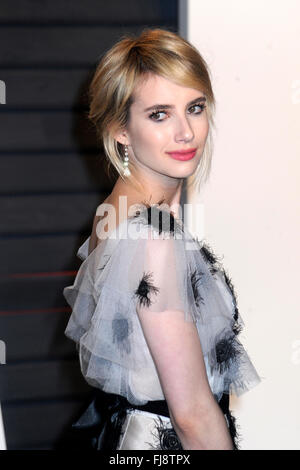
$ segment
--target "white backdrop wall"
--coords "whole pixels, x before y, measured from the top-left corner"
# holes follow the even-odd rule
[[[231,408],[240,427],[242,449],[300,449],[300,323],[299,319],[300,299],[299,277],[300,257],[299,229],[300,133],[300,47],[299,34],[300,0],[188,0],[181,3],[181,15],[182,34],[198,48],[210,67],[213,87],[217,103],[215,143],[211,176],[201,195],[188,192],[188,202],[202,205],[201,220],[203,225],[195,231],[210,243],[216,254],[223,256],[222,261],[232,280],[238,299],[239,310],[245,323],[241,339],[263,381],[259,385],[239,398],[231,397]],[[193,231],[193,221],[190,216],[188,223]]]

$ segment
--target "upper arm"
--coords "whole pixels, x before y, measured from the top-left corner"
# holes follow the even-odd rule
[[[184,421],[187,416],[191,416],[191,411],[195,409],[195,405],[205,407],[211,395],[199,337],[196,326],[193,322],[185,321],[183,312],[177,311],[154,312],[140,311],[139,316],[145,338],[154,361],[164,394],[166,399],[171,413],[174,417],[175,421],[180,422]]]
[[[147,272],[151,275],[152,286],[158,288],[149,292],[149,302],[140,302],[137,306],[137,312],[148,347],[153,359],[170,412],[177,423],[185,421],[186,417],[192,416],[191,411],[196,409],[200,410],[205,408],[210,401],[212,396],[208,380],[199,336],[196,324],[192,321],[187,321],[188,314],[182,310],[183,306],[177,289],[184,288],[184,282],[177,277],[184,277],[183,267],[178,264],[178,254],[175,250],[174,240],[159,240],[148,241],[145,255]],[[172,308],[161,308],[172,304]]]

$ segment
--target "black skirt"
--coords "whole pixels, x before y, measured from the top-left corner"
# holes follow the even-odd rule
[[[133,405],[127,401],[125,397],[119,395],[106,393],[99,389],[95,389],[94,396],[85,411],[76,422],[72,424],[71,428],[57,446],[57,448],[80,450],[101,450],[107,452],[111,452],[116,451],[122,432],[122,427],[126,417],[128,410],[141,410],[170,418],[166,400],[151,401],[141,406]],[[238,450],[238,436],[236,428],[236,419],[229,409],[229,394],[224,394],[218,403],[225,417],[231,437],[233,442],[234,450]],[[160,442],[158,450],[184,450],[173,427],[160,434]]]

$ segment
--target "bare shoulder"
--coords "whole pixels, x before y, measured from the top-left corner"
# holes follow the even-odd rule
[[[118,217],[112,217],[112,213],[117,212],[116,207],[113,201],[108,196],[102,203],[97,206],[93,221],[93,223],[89,245],[89,253],[94,250],[103,239],[108,237],[112,230],[114,230],[116,226],[116,220],[118,220]],[[110,210],[110,207],[115,210],[113,211]],[[108,203],[110,206],[106,206]]]

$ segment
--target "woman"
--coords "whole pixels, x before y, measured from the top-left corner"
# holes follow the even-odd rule
[[[73,309],[65,334],[77,343],[82,374],[89,384],[95,387],[95,398],[73,428],[77,430],[90,448],[107,450],[160,449],[217,449],[230,450],[238,448],[235,420],[229,409],[229,396],[231,392],[239,395],[259,383],[260,379],[247,354],[237,337],[243,323],[238,311],[232,284],[223,268],[207,245],[194,239],[182,223],[180,201],[183,181],[191,175],[193,184],[201,188],[208,176],[211,162],[211,128],[213,124],[214,98],[206,63],[193,46],[173,32],[158,29],[145,31],[137,38],[126,37],[112,47],[100,61],[90,87],[91,100],[89,117],[95,125],[104,146],[106,155],[120,175],[110,195],[98,208],[90,236],[77,252],[83,261],[73,285],[64,289],[64,296]]]

